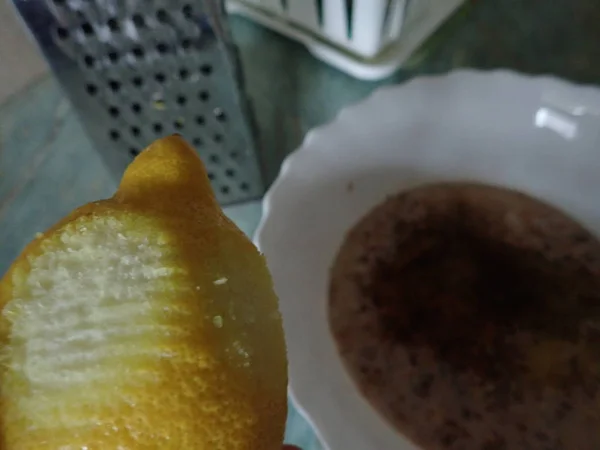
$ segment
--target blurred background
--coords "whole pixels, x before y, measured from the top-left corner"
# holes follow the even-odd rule
[[[17,17],[11,5],[3,0],[0,4],[0,104],[5,102],[10,97],[48,73],[48,68]]]

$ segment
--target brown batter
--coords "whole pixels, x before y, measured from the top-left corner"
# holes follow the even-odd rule
[[[600,450],[600,243],[586,230],[556,209],[517,192],[484,185],[457,183],[426,186],[395,196],[374,209],[350,231],[332,267],[330,290],[330,324],[342,357],[363,394],[399,430],[427,450]]]

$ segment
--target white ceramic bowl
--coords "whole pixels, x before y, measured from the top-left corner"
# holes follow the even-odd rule
[[[576,86],[557,79],[544,77],[531,78],[504,71],[487,73],[459,71],[445,76],[418,78],[403,85],[382,88],[362,103],[342,111],[333,122],[309,133],[302,146],[285,161],[278,178],[264,199],[264,216],[256,236],[257,243],[267,258],[280,299],[289,351],[291,396],[314,425],[325,444],[332,450],[396,450],[416,448],[389,426],[358,392],[343,366],[328,328],[326,307],[329,267],[346,231],[363,215],[388,195],[424,182],[459,179],[494,183],[518,189],[557,205],[596,233],[600,234],[600,92],[597,88]]]

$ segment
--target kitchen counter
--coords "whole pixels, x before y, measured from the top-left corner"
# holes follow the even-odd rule
[[[480,0],[471,2],[447,23],[409,63],[405,69],[378,84],[355,80],[317,61],[301,46],[240,18],[231,18],[232,26],[244,63],[247,91],[253,102],[261,137],[266,179],[270,181],[275,177],[282,159],[299,144],[308,130],[327,122],[343,107],[362,99],[380,85],[401,82],[420,74],[445,72],[454,68],[469,67],[488,69],[503,67],[529,73],[551,73],[577,82],[596,83],[600,82],[600,60],[597,55],[600,38],[600,6],[595,0],[557,0],[551,3],[526,0]],[[74,208],[84,203],[111,195],[115,188],[114,182],[94,150],[69,103],[54,80],[47,76],[0,107],[0,275],[4,272],[23,247],[36,233],[48,227]],[[287,440],[308,450],[321,448],[318,441],[308,425],[292,407],[288,423]],[[248,235],[252,235],[260,218],[260,201],[226,208],[227,212]]]

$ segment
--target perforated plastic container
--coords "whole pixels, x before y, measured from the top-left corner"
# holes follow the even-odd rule
[[[302,43],[319,59],[355,77],[363,79],[376,79],[383,78],[393,73],[444,20],[465,0],[227,0],[228,12],[244,15],[261,24]]]

